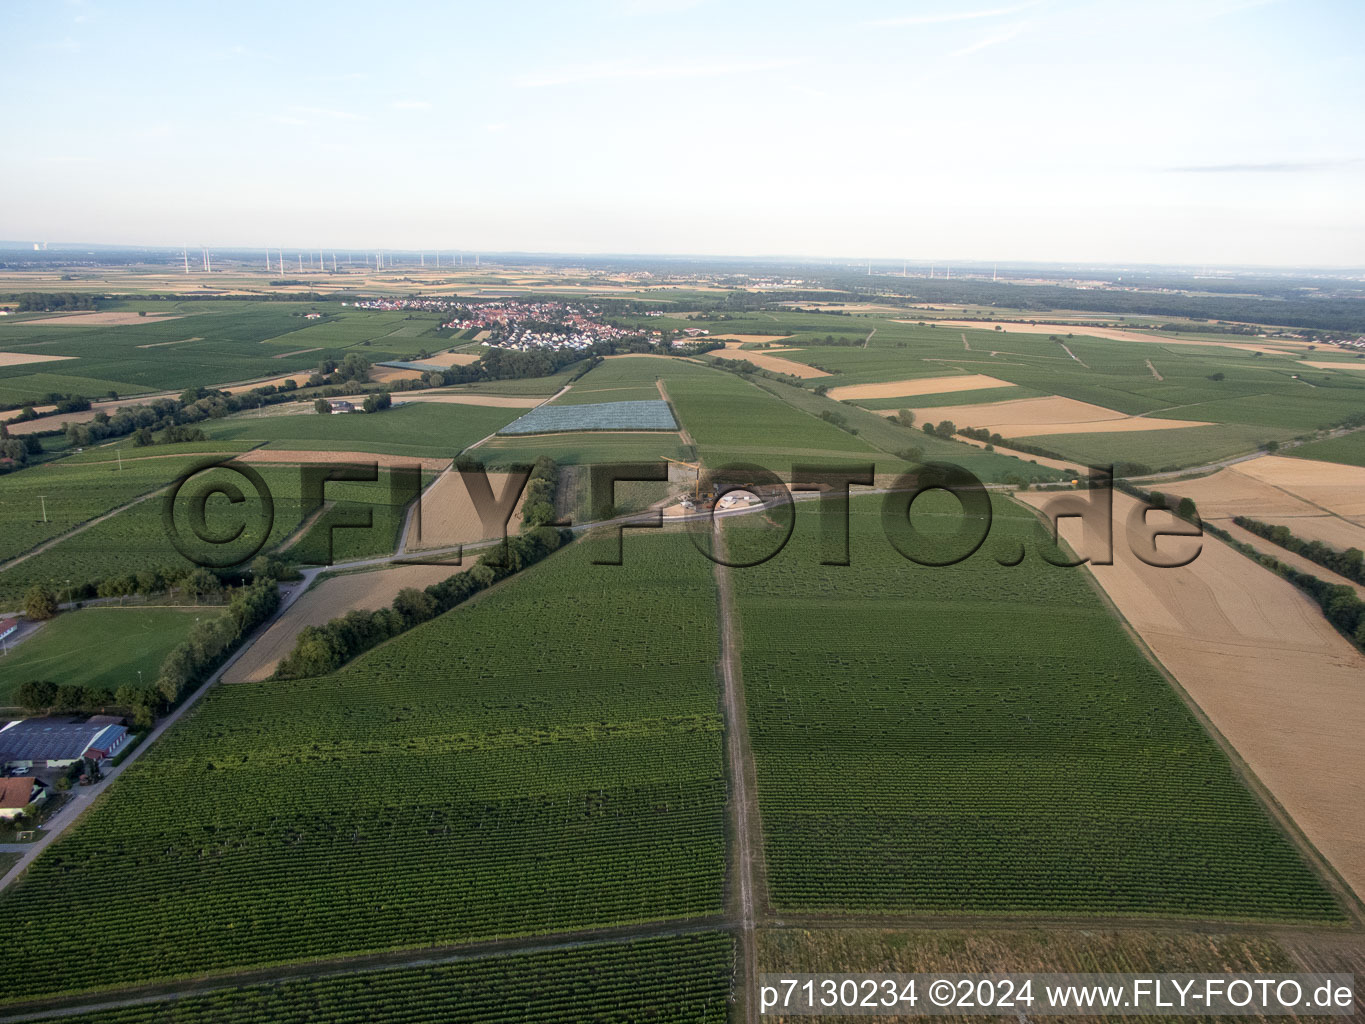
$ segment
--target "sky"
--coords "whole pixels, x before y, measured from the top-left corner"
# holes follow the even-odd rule
[[[163,245],[660,254],[1365,267],[1364,5],[1354,0],[911,0],[744,2],[740,0],[577,0],[573,3],[238,2],[213,4],[0,0],[0,238]]]

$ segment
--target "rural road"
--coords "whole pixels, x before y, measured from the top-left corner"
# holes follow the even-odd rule
[[[753,771],[748,743],[748,726],[744,701],[732,587],[728,567],[717,560],[713,567],[718,596],[720,647],[719,665],[722,687],[722,708],[724,713],[727,771],[729,784],[731,896],[740,928],[739,985],[743,1000],[743,1020],[758,1020],[755,998],[758,982],[756,936],[756,912],[754,888],[755,842],[761,840],[761,830],[757,828],[757,810],[750,784]],[[723,533],[719,521],[713,523],[714,544],[721,559],[726,557]]]

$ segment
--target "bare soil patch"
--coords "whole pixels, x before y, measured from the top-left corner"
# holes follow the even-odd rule
[[[372,366],[370,370],[370,379],[375,382],[384,383],[400,380],[414,380],[422,377],[424,372],[417,370],[392,367]]]
[[[1110,409],[1064,397],[1041,397],[1000,402],[942,407],[927,407],[913,410],[919,420],[949,418],[957,425],[988,429],[1005,437],[1034,436],[1064,433],[1156,430],[1209,425],[1202,422],[1129,416]]]
[[[48,355],[20,352],[0,352],[0,367],[6,367],[37,363],[67,360],[77,358],[72,356]]]
[[[498,537],[496,532],[491,535],[484,528],[460,473],[452,468],[445,471],[421,497],[420,530],[415,519],[405,552],[446,547]],[[503,495],[508,474],[488,473],[488,479],[496,499]],[[520,497],[505,530],[508,536],[516,535],[521,527],[521,501]]]
[[[24,326],[52,325],[71,326],[115,326],[154,322],[162,322],[182,318],[183,314],[163,314],[151,313],[143,317],[136,311],[111,311],[105,312],[91,311],[66,313],[42,319],[25,321]]]
[[[268,379],[256,381],[224,388],[230,394],[244,393],[254,389],[272,385],[278,387],[291,380],[300,385],[305,384],[311,376],[311,372],[301,372]],[[140,401],[145,401],[149,398],[138,399],[123,404],[136,404]]]
[[[726,357],[744,359],[764,369],[801,378],[812,378],[829,376],[827,372],[808,365],[760,351],[739,351],[743,341],[734,340],[726,342]],[[776,340],[760,338],[758,340]]]
[[[16,418],[23,413],[23,409],[21,408],[0,412],[0,422],[8,422]],[[33,406],[35,412],[39,414],[51,413],[57,407],[54,405]]]
[[[281,660],[293,650],[299,634],[305,626],[319,626],[352,610],[376,610],[390,604],[401,590],[409,587],[424,588],[472,567],[476,559],[466,558],[462,566],[401,565],[369,572],[339,576],[325,581],[302,596],[228,669],[223,678],[226,683],[256,682],[269,678]]]
[[[942,394],[999,387],[1015,386],[1010,382],[979,373],[903,380],[874,384],[850,385],[831,389],[827,396],[836,400],[880,399],[933,394]]]
[[[1365,895],[1365,749],[1360,739],[1365,726],[1365,656],[1339,635],[1310,600],[1289,583],[1214,538],[1204,538],[1200,555],[1186,568],[1154,568],[1133,556],[1121,527],[1115,530],[1113,565],[1091,567],[1092,573],[1127,621],[1308,837],[1358,895]],[[1137,500],[1115,491],[1114,508],[1117,523],[1125,523]],[[1063,519],[1062,536],[1084,555],[1078,519]],[[1036,507],[1047,505],[1049,494],[1025,494],[1020,498]],[[1192,541],[1166,539],[1162,549],[1181,550]]]
[[[459,352],[449,351],[418,360],[422,363],[446,367],[458,365],[468,365],[478,361],[481,353],[473,352]]]
[[[965,320],[935,320],[940,325],[983,330],[993,330],[999,326],[1003,333],[1055,335],[1062,338],[1068,334],[1114,340],[1173,345],[1190,345],[1224,347],[1273,354],[1284,354],[1294,350],[1291,342],[1278,342],[1278,346],[1250,344],[1245,342],[1196,340],[1168,337],[1117,328],[1091,327],[1075,325]],[[901,323],[918,323],[918,321],[897,320]]]

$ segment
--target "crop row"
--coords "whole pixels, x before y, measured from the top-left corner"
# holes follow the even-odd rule
[[[649,1021],[659,1024],[721,1024],[727,1019],[733,951],[730,937],[720,933],[701,934],[465,961],[447,965],[366,973],[236,989],[156,1004],[100,1011],[98,1017],[68,1017],[75,1024],[260,1024],[498,1024],[534,1021],[616,1022]]]
[[[788,549],[767,565],[735,574],[744,643],[745,685],[772,900],[779,908],[859,911],[1030,912],[1331,919],[1341,912],[1287,838],[1279,831],[1193,716],[1098,601],[1080,570],[1047,566],[1032,555],[1019,566],[1002,566],[986,551],[947,569],[924,568],[903,560],[881,540],[876,499],[853,502],[851,568],[820,567],[814,524],[800,525]],[[1001,499],[991,535],[1035,549],[1041,531],[1029,514]],[[953,500],[937,491],[922,498],[928,512]]]
[[[680,535],[637,538],[626,566],[605,568],[584,601],[588,548],[575,544],[474,600],[365,654],[331,677],[217,688],[0,898],[0,918],[15,925],[0,961],[1,989],[9,997],[63,981],[61,936],[79,928],[114,929],[123,937],[81,974],[91,987],[317,956],[717,914],[722,910],[725,786],[715,677],[715,598],[707,565]]]

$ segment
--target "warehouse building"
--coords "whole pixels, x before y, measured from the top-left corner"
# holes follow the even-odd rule
[[[0,768],[57,768],[66,767],[84,758],[101,761],[117,752],[128,739],[128,729],[123,725],[110,723],[107,717],[77,722],[38,718],[15,721],[0,729]]]

